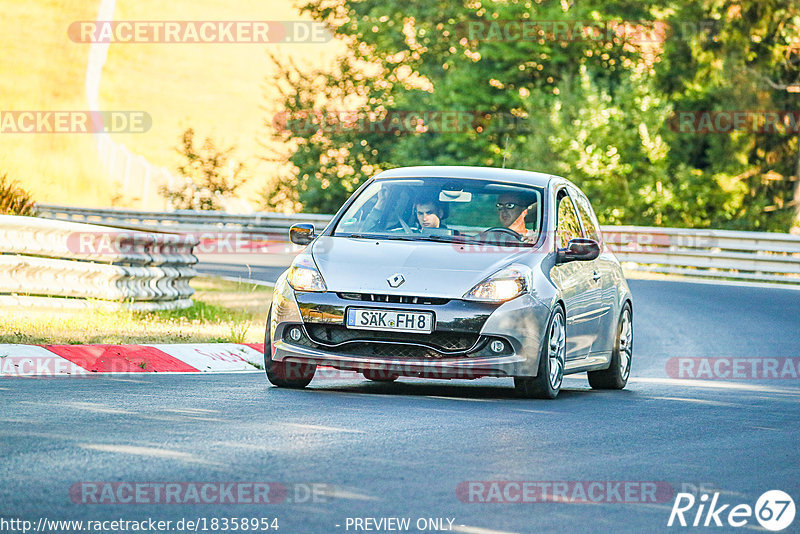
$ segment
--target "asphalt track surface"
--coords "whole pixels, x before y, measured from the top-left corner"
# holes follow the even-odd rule
[[[0,519],[142,520],[205,519],[239,517],[278,518],[281,532],[367,532],[348,525],[347,518],[410,517],[412,533],[419,518],[452,518],[455,532],[737,532],[742,528],[667,528],[675,492],[702,488],[708,493],[719,492],[720,504],[753,504],[764,491],[781,488],[800,504],[800,383],[799,379],[747,380],[673,380],[667,374],[667,361],[674,357],[799,357],[800,349],[800,291],[657,281],[630,281],[634,297],[635,346],[632,379],[623,392],[590,391],[584,375],[568,377],[556,401],[516,399],[510,378],[458,381],[403,379],[393,384],[379,384],[352,377],[320,376],[304,391],[271,388],[262,373],[202,375],[135,375],[40,379],[9,378],[0,381]],[[83,504],[70,499],[71,486],[83,482],[279,482],[289,491],[284,502],[265,504]],[[655,482],[673,493],[654,502],[577,502],[475,503],[456,490],[470,481],[536,481],[608,481]],[[229,275],[270,280],[266,270],[255,276],[230,271]],[[785,532],[800,532],[799,518]],[[760,529],[753,517],[744,530]],[[315,500],[306,491],[316,482]],[[696,506],[685,517],[692,522]]]
[[[195,269],[201,274],[221,276],[271,283],[275,282],[280,275],[290,265],[295,254],[275,252],[267,254],[197,254],[199,261]]]
[[[266,282],[274,282],[287,267],[283,266],[266,266],[262,265],[246,266],[231,264],[209,262],[198,265],[197,269],[200,274],[206,274]]]

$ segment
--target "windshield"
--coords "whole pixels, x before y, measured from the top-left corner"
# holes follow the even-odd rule
[[[333,236],[429,241],[499,243],[522,246],[531,246],[537,242],[541,229],[543,192],[541,188],[515,185],[487,180],[440,178],[416,178],[412,179],[384,179],[375,181],[362,191],[347,210],[333,231]]]

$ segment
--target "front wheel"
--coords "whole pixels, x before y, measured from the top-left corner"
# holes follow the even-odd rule
[[[626,386],[630,373],[632,357],[633,339],[633,331],[632,316],[630,304],[626,303],[620,315],[615,343],[610,364],[608,369],[588,372],[589,385],[594,389],[622,389]]]
[[[272,359],[271,328],[270,329],[272,308],[270,305],[266,323],[266,330],[264,348],[264,365],[268,381],[278,387],[300,389],[305,387],[310,383],[314,376],[316,369],[316,364],[305,364],[290,362],[277,362]]]
[[[565,366],[566,346],[566,335],[564,311],[558,305],[550,318],[540,353],[537,377],[514,377],[515,390],[524,397],[529,398],[555,399],[560,391],[563,380]]]

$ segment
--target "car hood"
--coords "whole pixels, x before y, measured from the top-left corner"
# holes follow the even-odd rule
[[[446,243],[384,240],[321,236],[312,245],[311,252],[329,291],[459,298],[488,276],[518,259],[531,253],[531,248],[504,247],[487,251],[485,246],[480,249],[476,246]],[[405,281],[395,289],[389,285],[388,279],[396,274],[401,274]]]

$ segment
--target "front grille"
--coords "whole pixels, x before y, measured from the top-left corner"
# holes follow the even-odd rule
[[[383,345],[383,343],[368,343],[373,341],[416,343],[444,352],[462,352],[471,348],[477,343],[479,336],[475,334],[452,332],[434,332],[430,334],[425,334],[402,332],[361,330],[349,329],[341,325],[320,324],[306,323],[306,330],[312,341],[325,345],[337,345],[353,341],[362,341],[372,345]]]
[[[438,305],[443,305],[448,303],[450,299],[423,296],[391,295],[367,293],[338,293],[338,296],[343,299],[370,302],[379,302],[405,304]]]

